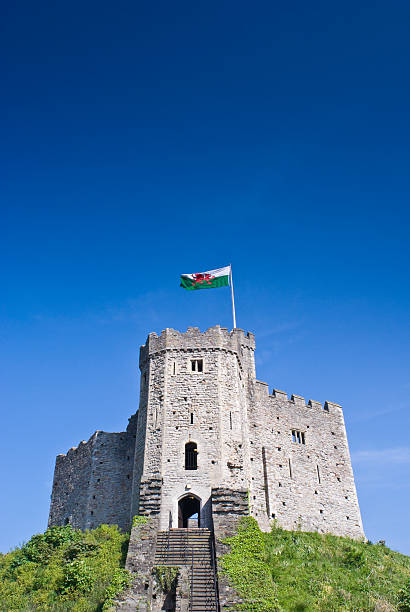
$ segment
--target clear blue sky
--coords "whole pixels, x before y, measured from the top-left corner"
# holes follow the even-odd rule
[[[233,263],[239,326],[256,333],[258,377],[274,387],[320,401],[329,400],[343,404],[366,534],[372,540],[385,539],[391,547],[410,554],[408,511],[410,505],[409,170],[410,115],[409,64],[410,4],[406,1],[284,2],[57,2],[22,2],[2,5],[0,41],[3,67],[0,107],[1,226],[0,379],[2,413],[0,455],[2,489],[0,550],[5,551],[46,527],[55,455],[88,438],[94,430],[119,431],[137,407],[137,351],[150,331],[232,324],[228,289],[187,293],[179,288],[179,273],[200,271]]]

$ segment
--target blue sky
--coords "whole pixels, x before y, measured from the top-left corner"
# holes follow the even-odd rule
[[[34,4],[24,1],[2,6],[0,43],[3,60],[1,107],[0,186],[1,225],[0,378],[2,417],[0,453],[2,489],[0,550],[6,551],[46,527],[55,455],[88,438],[94,430],[121,431],[138,405],[137,351],[150,331],[191,326],[231,325],[229,290],[186,292],[179,288],[179,274],[234,264],[238,326],[257,334],[257,376],[273,387],[320,401],[331,400],[343,405],[366,535],[372,540],[385,539],[390,546],[410,555],[408,508],[410,504],[409,239],[410,93],[408,80],[410,7],[408,2],[238,2],[82,2]]]

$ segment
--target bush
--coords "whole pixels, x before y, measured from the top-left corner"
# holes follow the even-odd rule
[[[129,535],[121,533],[116,526],[103,525],[92,531],[80,532],[68,525],[63,527],[54,527],[41,534],[32,537],[28,543],[16,550],[0,557],[0,612],[30,612],[34,611],[67,612],[100,612],[107,601],[122,590],[129,575],[123,568]]]
[[[63,597],[70,597],[91,591],[95,578],[90,568],[86,564],[84,559],[76,559],[65,564],[63,573],[63,577],[59,591]]]
[[[128,587],[131,581],[131,575],[128,571],[124,569],[119,568],[114,571],[111,582],[105,591],[105,599],[104,604],[102,610],[107,612],[113,606],[114,600],[124,589]]]
[[[179,567],[174,567],[158,565],[154,569],[154,573],[162,589],[163,593],[167,593],[173,590],[175,590],[179,573]]]

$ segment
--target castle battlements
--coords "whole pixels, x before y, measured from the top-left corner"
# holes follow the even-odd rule
[[[253,334],[238,328],[231,331],[218,325],[210,328],[202,333],[198,327],[189,327],[186,332],[180,332],[171,328],[167,328],[160,333],[159,337],[155,332],[150,333],[145,344],[140,349],[140,364],[144,363],[150,355],[163,351],[167,351],[178,350],[183,351],[212,350],[227,350],[233,352],[239,353],[245,348],[249,349],[253,351],[255,348],[255,339]]]
[[[281,401],[286,401],[295,405],[296,406],[308,409],[312,408],[321,410],[326,412],[339,413],[342,411],[342,407],[337,403],[326,401],[323,403],[310,399],[308,401],[302,396],[294,394],[289,395],[283,390],[273,389],[271,395],[269,392],[269,384],[263,381],[255,380],[258,389],[258,393],[263,396]]]

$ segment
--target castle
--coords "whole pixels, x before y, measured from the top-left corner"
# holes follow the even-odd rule
[[[185,334],[168,328],[160,334],[151,333],[140,352],[141,377],[139,411],[130,418],[126,432],[110,433],[98,431],[87,441],[57,457],[48,525],[70,524],[79,529],[93,528],[103,523],[118,524],[123,530],[129,530],[135,515],[151,517],[155,526],[151,534],[187,528],[207,529],[212,533],[226,533],[232,530],[239,515],[251,513],[263,530],[268,530],[273,520],[286,529],[299,529],[359,538],[364,536],[348,447],[342,409],[338,404],[327,402],[323,404],[274,389],[270,394],[267,383],[256,380],[254,355],[255,343],[254,335],[238,329],[231,331],[216,325],[203,333],[197,328],[189,328]]]

